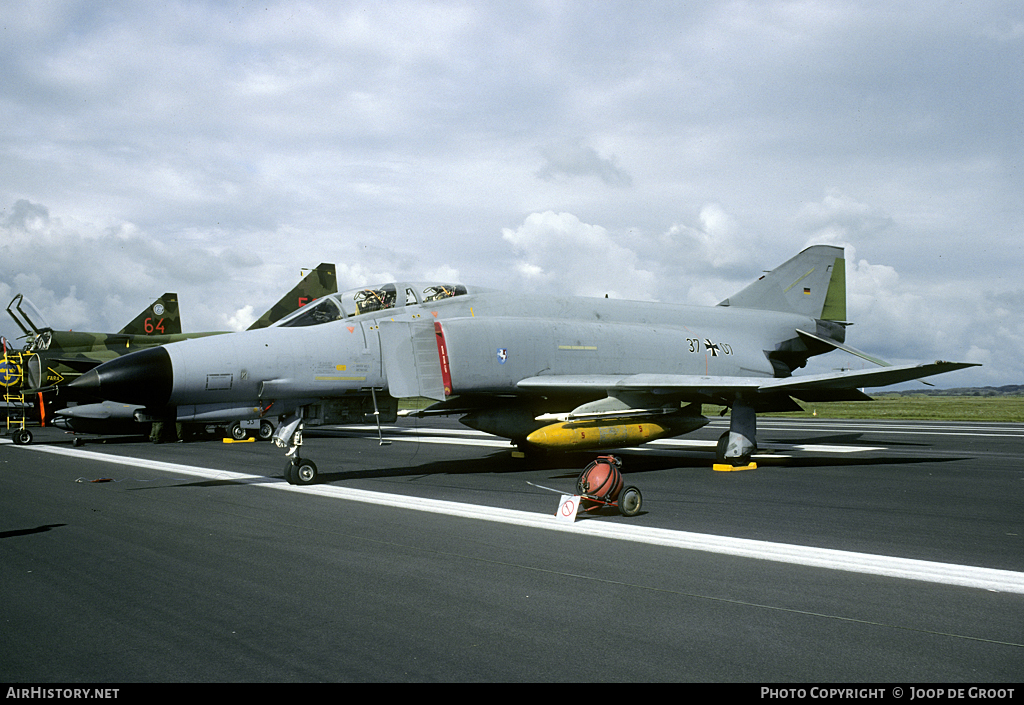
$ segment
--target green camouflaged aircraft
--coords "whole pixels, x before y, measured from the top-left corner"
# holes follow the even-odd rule
[[[177,293],[165,293],[146,308],[119,332],[113,334],[55,330],[45,324],[35,307],[19,293],[6,309],[29,340],[22,352],[25,360],[24,393],[46,392],[62,387],[83,373],[105,362],[130,352],[187,339],[222,334],[228,331],[182,333]],[[265,327],[312,300],[337,291],[336,270],[333,264],[321,263],[248,329],[253,330]]]

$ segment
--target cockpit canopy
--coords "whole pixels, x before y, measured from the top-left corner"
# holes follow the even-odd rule
[[[27,351],[36,352],[48,349],[51,342],[52,328],[47,324],[42,315],[32,302],[19,293],[12,299],[6,310],[28,339]]]
[[[320,324],[373,312],[437,301],[467,294],[467,288],[460,284],[426,283],[388,283],[377,286],[363,287],[322,297],[275,323],[275,327],[302,327]]]

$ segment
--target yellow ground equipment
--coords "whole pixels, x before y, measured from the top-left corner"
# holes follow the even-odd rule
[[[3,391],[3,398],[5,410],[6,433],[11,436],[14,443],[20,445],[25,445],[31,442],[32,434],[26,427],[26,413],[29,406],[26,402],[24,394],[24,379],[25,361],[32,353],[5,350],[3,356],[0,360],[0,387]]]

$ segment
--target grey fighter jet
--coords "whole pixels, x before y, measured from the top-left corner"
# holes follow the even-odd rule
[[[634,446],[657,438],[684,434],[708,424],[701,408],[706,402],[731,408],[730,430],[719,440],[718,461],[744,466],[756,448],[756,413],[800,409],[794,400],[871,400],[859,388],[884,386],[972,366],[950,362],[893,366],[847,345],[845,263],[841,247],[812,246],[714,307],[573,297],[562,298],[473,288],[445,283],[392,283],[324,297],[265,329],[176,343],[127,355],[83,375],[73,385],[110,400],[144,405],[155,413],[173,411],[181,421],[200,421],[210,415],[239,417],[288,416],[274,436],[279,445],[289,447],[288,481],[303,484],[316,481],[316,464],[298,457],[302,426],[320,423],[389,422],[396,418],[397,398],[419,396],[437,401],[419,414],[457,414],[468,426],[510,439],[520,449],[592,450]],[[876,369],[794,376],[810,357],[839,349],[873,362]]]

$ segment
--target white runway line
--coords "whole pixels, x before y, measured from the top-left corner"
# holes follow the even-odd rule
[[[29,450],[208,479],[236,481],[260,487],[391,507],[604,538],[620,540],[836,570],[984,589],[993,591],[1024,594],[1024,573],[1010,571],[761,541],[591,520],[572,524],[561,522],[551,515],[333,486],[329,485],[295,486],[274,478],[129,457],[115,456],[71,448],[27,445],[16,447]]]

